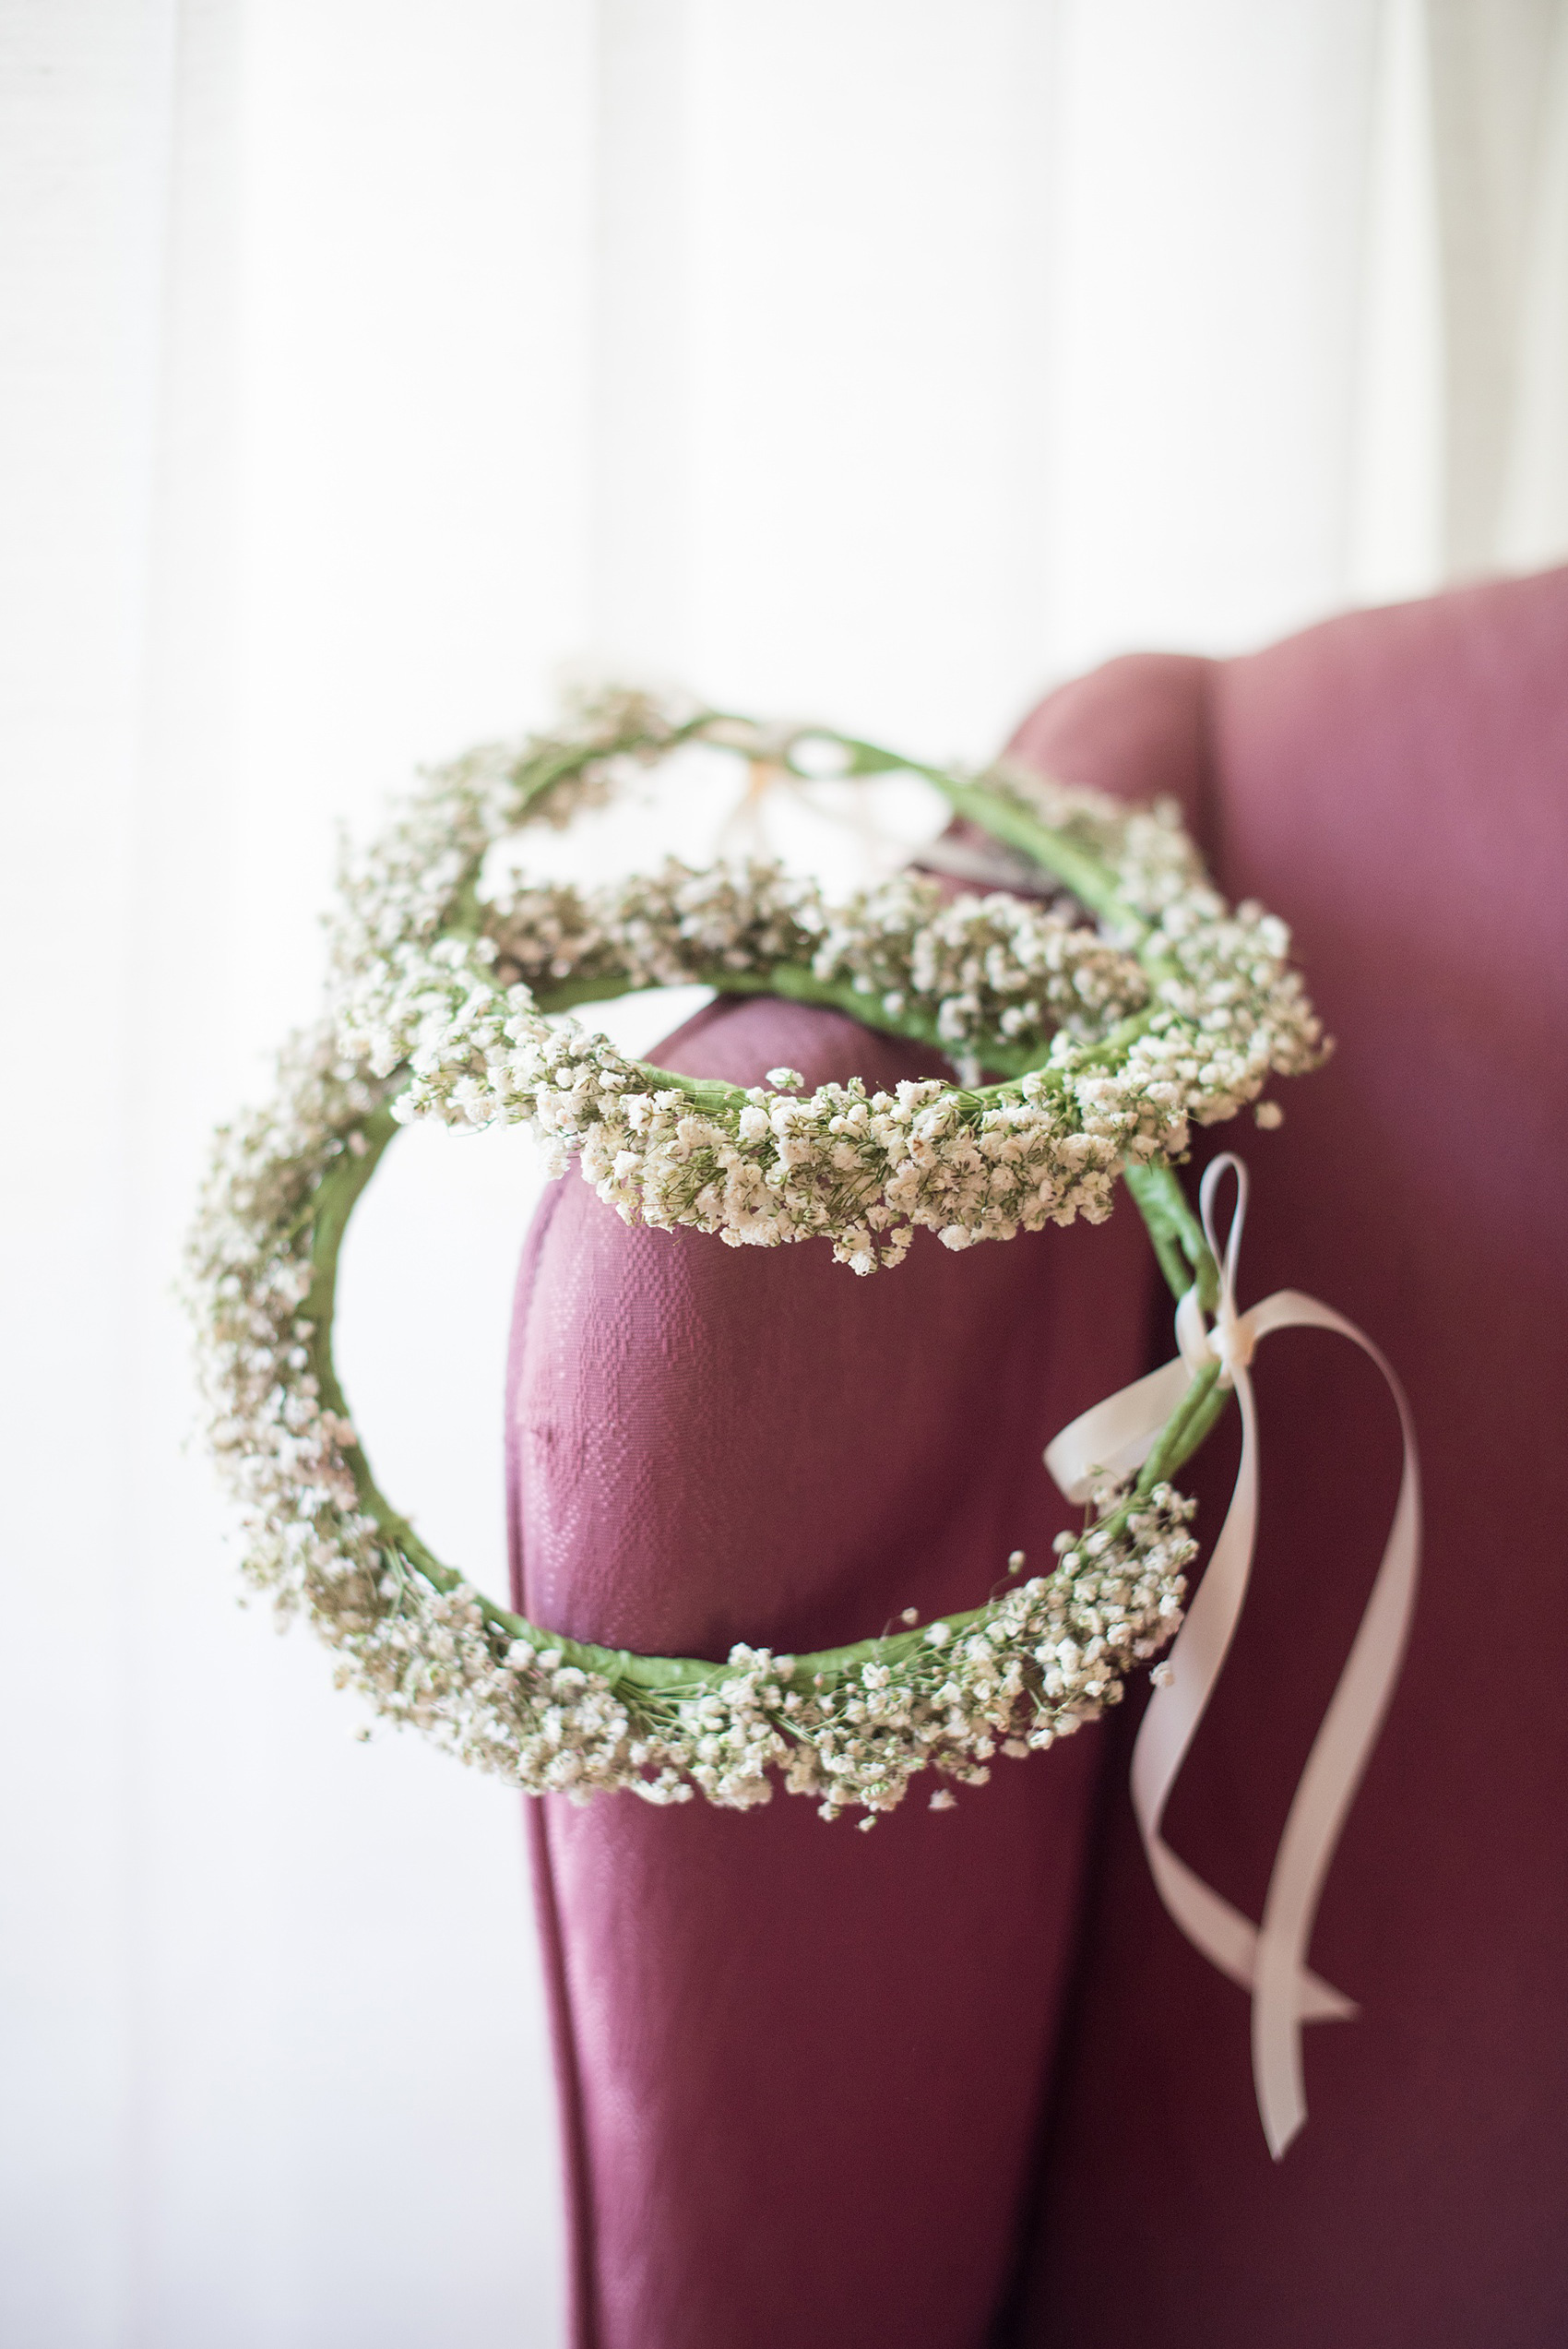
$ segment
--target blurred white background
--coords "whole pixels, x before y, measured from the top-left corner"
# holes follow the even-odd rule
[[[551,2349],[564,2338],[563,2257],[549,2067],[516,1799],[402,1740],[359,1747],[321,1651],[241,1612],[194,1417],[172,1278],[209,1127],[265,1084],[269,1052],[314,1002],[336,826],[365,828],[412,765],[546,717],[562,662],[685,681],[736,706],[820,716],[936,755],[984,756],[1044,685],[1122,649],[1244,649],[1341,606],[1568,554],[1568,6],[1563,0],[0,0],[0,473],[3,477],[6,1401],[0,2339],[11,2349]],[[501,1583],[500,1399],[511,1273],[539,1183],[526,1142],[405,1140],[364,1211],[345,1272],[343,1361],[373,1449],[437,1547]]]

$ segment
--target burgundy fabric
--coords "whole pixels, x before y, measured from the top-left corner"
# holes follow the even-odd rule
[[[1424,1592],[1408,1671],[1328,1882],[1313,1962],[1363,2006],[1360,2020],[1308,2031],[1309,2128],[1276,2169],[1252,2106],[1245,1999],[1191,1952],[1158,1907],[1125,1804],[1127,1721],[996,1776],[946,1816],[910,1804],[867,1837],[782,1796],[762,1816],[649,1812],[631,1798],[530,1807],[572,2176],[579,2349],[998,2345],[1539,2349],[1568,2337],[1568,1744],[1562,1655],[1564,1542],[1554,1480],[1568,1399],[1562,1220],[1568,769],[1568,572],[1341,620],[1245,662],[1123,661],[1052,696],[1015,746],[1055,772],[1133,794],[1182,793],[1229,888],[1285,912],[1340,1051],[1325,1073],[1287,1088],[1284,1133],[1219,1128],[1254,1167],[1242,1297],[1301,1285],[1348,1313],[1396,1357],[1421,1427],[1429,1515]],[[1016,1542],[1039,1553],[1057,1520],[1037,1456],[1042,1437],[1140,1366],[1148,1255],[1134,1218],[951,1257],[922,1238],[900,1273],[858,1282],[814,1246],[777,1255],[624,1228],[570,1175],[535,1227],[520,1278],[508,1422],[518,1594],[536,1616],[603,1640],[718,1653],[740,1633],[793,1646],[848,1638],[901,1609],[972,1602]],[[1366,1595],[1397,1478],[1394,1415],[1375,1376],[1342,1341],[1296,1333],[1270,1340],[1257,1362],[1265,1470],[1258,1575],[1230,1663],[1170,1807],[1171,1841],[1255,1915],[1289,1795]],[[707,1012],[669,1049],[671,1064],[749,1081],[773,1062],[885,1082],[922,1064],[831,1016],[759,1001]],[[1212,1534],[1229,1482],[1218,1440],[1194,1480]]]
[[[578,2343],[598,2349],[860,2349],[878,2339],[962,2349],[980,2340],[1010,2270],[1048,2082],[1092,1805],[1095,1737],[1086,1733],[1039,1770],[1012,1766],[938,1816],[916,1795],[868,1834],[781,1794],[764,1814],[650,1809],[631,1796],[533,1806],[531,1824],[568,2139]],[[573,1174],[549,1197],[521,1271],[508,1424],[520,1601],[535,1620],[620,1645],[722,1656],[737,1637],[797,1651],[866,1635],[914,1604],[925,1618],[985,1596],[1016,1546],[1046,1559],[1051,1533],[1068,1520],[1039,1463],[1054,1428],[1138,1368],[1146,1250],[1132,1218],[953,1256],[923,1234],[901,1270],[861,1281],[819,1246],[733,1251],[705,1236],[627,1230]],[[668,1064],[749,1083],[782,1061],[816,1081],[856,1072],[883,1086],[941,1066],[834,1016],[757,1000],[711,1008],[659,1054]]]
[[[1308,2128],[1277,2168],[1266,2156],[1251,2095],[1247,2001],[1198,1959],[1162,1916],[1123,1795],[1111,1805],[1072,2012],[1070,2064],[1032,2226],[1022,2341],[1031,2349],[1554,2349],[1568,2337],[1568,1715],[1561,1636],[1568,1577],[1561,1466],[1568,1410],[1568,1267],[1562,1175],[1568,1136],[1568,571],[1337,621],[1254,657],[1192,674],[1209,708],[1208,843],[1222,886],[1285,913],[1339,1051],[1324,1073],[1288,1089],[1284,1131],[1243,1138],[1255,1182],[1243,1259],[1243,1299],[1294,1284],[1334,1303],[1385,1347],[1408,1388],[1421,1439],[1427,1516],[1422,1595],[1406,1673],[1331,1873],[1312,1949],[1314,1967],[1361,2004],[1360,2020],[1307,2030]],[[1175,1848],[1255,1917],[1291,1792],[1366,1596],[1398,1480],[1395,1416],[1375,1373],[1339,1340],[1299,1333],[1269,1340],[1256,1364],[1265,1459],[1259,1565],[1241,1630],[1168,1817]],[[1194,1482],[1211,1533],[1227,1487],[1208,1461]],[[1034,755],[1064,760],[1049,709],[1026,733]],[[1131,1719],[1117,1723],[1111,1771],[1123,1783]],[[1084,693],[1124,694],[1111,672]]]

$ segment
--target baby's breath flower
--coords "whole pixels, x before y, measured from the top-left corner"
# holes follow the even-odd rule
[[[336,1380],[329,1346],[334,1249],[350,1208],[398,1124],[430,1116],[461,1129],[530,1124],[558,1173],[572,1162],[626,1222],[708,1231],[732,1246],[775,1246],[820,1236],[859,1274],[900,1263],[920,1226],[955,1248],[1109,1212],[1118,1172],[1180,1155],[1191,1131],[1257,1100],[1269,1077],[1311,1067],[1325,1050],[1276,922],[1253,905],[1229,911],[1209,887],[1173,808],[1142,811],[1004,769],[979,779],[1111,876],[1098,925],[1072,898],[956,897],[907,876],[837,907],[775,864],[662,871],[602,891],[483,883],[488,851],[528,823],[560,824],[694,734],[754,749],[757,730],[621,693],[587,707],[571,734],[476,753],[436,773],[341,883],[328,1018],[285,1052],[273,1106],[223,1132],[188,1254],[213,1446],[243,1513],[246,1580],[312,1620],[375,1714],[422,1730],[466,1762],[577,1802],[619,1787],[658,1806],[704,1797],[737,1809],[768,1802],[776,1783],[872,1824],[921,1771],[980,1786],[992,1758],[1042,1750],[1120,1699],[1123,1673],[1158,1653],[1181,1620],[1193,1508],[1168,1485],[1101,1488],[1090,1529],[1056,1541],[1054,1572],[1024,1581],[1025,1554],[1008,1556],[1006,1593],[985,1605],[863,1646],[796,1660],[738,1645],[724,1663],[629,1658],[548,1634],[494,1605],[426,1553],[375,1488]],[[628,1058],[552,1001],[697,979],[718,987],[790,973],[788,993],[838,1004],[945,1050],[965,1073],[961,1092],[930,1079],[872,1092],[857,1079],[815,1088],[784,1066],[747,1091],[677,1078]],[[980,1089],[993,1061],[1025,1073]]]

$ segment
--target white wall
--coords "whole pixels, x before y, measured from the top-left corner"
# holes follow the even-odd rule
[[[6,1628],[0,2341],[32,2349],[421,2349],[560,2342],[564,2292],[547,2057],[515,1799],[399,1739],[360,1747],[318,1651],[236,1609],[170,1290],[207,1135],[313,1002],[335,826],[364,827],[412,764],[544,716],[564,660],[681,678],[739,704],[825,715],[937,754],[983,755],[1044,683],[1129,645],[1242,648],[1353,600],[1568,550],[1568,8],[1549,0],[0,0],[4,839]],[[342,1355],[362,1425],[436,1546],[500,1580],[499,1398],[511,1269],[538,1182],[524,1143],[419,1133],[398,1144],[345,1259]]]

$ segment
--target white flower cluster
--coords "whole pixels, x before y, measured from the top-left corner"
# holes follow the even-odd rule
[[[744,1804],[768,1800],[767,1769],[782,1768],[787,1791],[815,1796],[824,1818],[858,1806],[871,1815],[897,1806],[914,1775],[928,1766],[966,1784],[984,1784],[993,1755],[1020,1759],[1072,1733],[1122,1698],[1125,1671],[1158,1653],[1180,1625],[1187,1567],[1197,1547],[1185,1529],[1194,1506],[1165,1485],[1077,1541],[1058,1536],[1060,1565],[1052,1578],[1032,1578],[978,1613],[872,1649],[861,1663],[832,1680],[821,1670],[739,1647],[731,1653],[731,1679],[681,1710],[683,1737],[670,1747],[670,1762],[718,1803]]]
[[[1158,1651],[1180,1622],[1192,1506],[1164,1484],[1141,1499],[1110,1488],[1099,1498],[1100,1522],[1075,1541],[1062,1535],[1056,1573],[1019,1583],[1022,1554],[1008,1561],[1013,1588],[973,1613],[851,1649],[796,1660],[738,1645],[724,1664],[634,1658],[551,1636],[498,1608],[423,1556],[373,1485],[330,1372],[331,1255],[316,1243],[321,1220],[339,1238],[353,1190],[386,1139],[380,1092],[323,1037],[288,1056],[278,1106],[224,1135],[189,1253],[214,1447],[244,1513],[246,1576],[289,1612],[303,1607],[339,1656],[338,1682],[357,1688],[385,1720],[419,1728],[462,1759],[534,1792],[559,1791],[577,1801],[621,1787],[659,1804],[704,1796],[729,1808],[768,1801],[775,1782],[816,1798],[823,1816],[891,1810],[923,1769],[978,1785],[993,1756],[1040,1750],[1120,1699],[1123,1673]]]
[[[524,888],[493,898],[485,910],[485,934],[499,947],[499,975],[537,987],[565,979],[612,980],[624,989],[686,984],[712,970],[732,974],[810,962],[823,921],[815,885],[769,863],[697,871],[671,859],[659,872],[584,894],[570,887]]]
[[[331,1377],[329,1321],[333,1256],[315,1243],[321,1219],[339,1239],[352,1194],[386,1139],[382,1093],[323,1036],[286,1056],[278,1104],[223,1136],[189,1252],[212,1443],[244,1519],[246,1577],[290,1612],[302,1607],[339,1655],[339,1684],[356,1687],[385,1719],[421,1729],[460,1758],[535,1792],[561,1791],[577,1800],[623,1786],[653,1802],[686,1801],[696,1791],[720,1806],[742,1808],[769,1798],[775,1771],[790,1792],[814,1795],[826,1818],[856,1806],[871,1816],[897,1806],[913,1776],[928,1767],[968,1784],[983,1783],[992,1756],[1040,1750],[1120,1699],[1123,1673],[1162,1647],[1180,1621],[1193,1506],[1164,1484],[1141,1499],[1110,1487],[1099,1497],[1099,1523],[1076,1540],[1058,1537],[1059,1566],[970,1614],[856,1648],[793,1660],[740,1645],[723,1665],[630,1658],[553,1637],[499,1609],[422,1555],[375,1490]]]
[[[334,959],[340,984],[348,984],[399,945],[436,936],[474,889],[485,852],[522,820],[562,829],[579,811],[609,801],[630,773],[664,757],[683,736],[681,715],[642,695],[615,690],[585,704],[570,737],[529,740],[521,749],[502,743],[482,745],[425,776],[424,788],[405,801],[389,825],[358,859],[344,859],[333,926]]]
[[[971,1615],[800,1660],[738,1646],[726,1663],[631,1657],[540,1631],[485,1599],[430,1556],[376,1488],[337,1384],[329,1346],[337,1253],[350,1212],[398,1121],[422,1113],[472,1126],[526,1117],[628,1219],[714,1231],[731,1243],[772,1245],[822,1234],[857,1271],[898,1260],[921,1223],[954,1246],[1108,1210],[1118,1167],[1182,1148],[1189,1119],[1225,1116],[1277,1072],[1320,1058],[1319,1031],[1285,961],[1284,931],[1253,908],[1230,915],[1207,887],[1177,822],[1026,779],[995,778],[996,790],[1111,865],[1118,891],[1097,933],[1072,915],[997,897],[944,903],[923,883],[899,882],[836,911],[769,866],[702,876],[680,868],[594,898],[531,888],[487,907],[478,883],[490,844],[523,821],[555,820],[703,727],[745,728],[622,697],[596,707],[571,738],[475,756],[443,772],[344,884],[330,1022],[284,1057],[276,1103],[222,1137],[188,1258],[214,1446],[244,1512],[246,1575],[287,1610],[306,1610],[374,1710],[527,1788],[745,1806],[766,1799],[776,1778],[834,1814],[892,1808],[921,1769],[978,1783],[992,1756],[1040,1748],[1118,1699],[1124,1671],[1162,1646],[1180,1620],[1191,1506],[1170,1488],[1108,1491],[1051,1578],[1019,1581]],[[552,988],[599,990],[698,975],[761,986],[787,969],[792,994],[838,1003],[896,1031],[1012,1055],[1022,1074],[977,1094],[928,1080],[873,1095],[853,1080],[803,1097],[790,1070],[744,1092],[649,1069],[549,1010]]]
[[[719,1807],[748,1808],[770,1800],[777,1779],[789,1793],[814,1796],[825,1819],[859,1807],[870,1817],[897,1807],[915,1776],[929,1769],[966,1785],[986,1783],[991,1759],[1043,1750],[1122,1699],[1125,1672],[1156,1655],[1177,1630],[1194,1544],[1185,1527],[1193,1507],[1165,1485],[1108,1529],[1084,1536],[1051,1578],[1033,1578],[982,1609],[897,1639],[798,1659],[737,1644],[723,1665],[671,1663],[651,1684],[637,1665],[540,1632],[514,1618],[508,1633],[470,1590],[415,1595],[411,1577],[382,1576],[380,1613],[367,1622],[357,1575],[351,1609],[335,1616],[315,1604],[317,1625],[340,1651],[338,1684],[356,1688],[386,1720],[420,1728],[458,1757],[534,1793],[558,1792],[581,1804],[599,1793],[626,1790],[653,1804],[683,1803],[699,1794]]]
[[[1173,807],[1131,812],[1097,794],[1006,774],[985,781],[1102,860],[1115,905],[1099,934],[1059,912],[1001,894],[944,903],[932,884],[904,878],[836,909],[772,865],[695,873],[681,865],[598,894],[527,888],[483,906],[471,876],[497,825],[532,819],[494,787],[481,809],[471,760],[441,778],[356,888],[338,956],[340,1042],[376,1076],[412,1072],[395,1114],[467,1127],[526,1121],[627,1221],[714,1232],[732,1245],[773,1246],[820,1235],[859,1273],[901,1261],[919,1225],[956,1248],[1110,1211],[1120,1165],[1180,1156],[1194,1121],[1211,1124],[1256,1099],[1271,1074],[1298,1074],[1323,1057],[1321,1029],[1286,958],[1289,933],[1254,905],[1230,912],[1207,882]],[[860,1084],[823,1086],[808,1101],[671,1079],[624,1057],[602,1037],[546,1016],[552,1000],[695,978],[839,1004],[872,1022],[1021,1074],[978,1095],[927,1083],[869,1095]],[[414,853],[423,841],[457,904],[449,842],[457,830],[468,856],[468,925],[445,929]],[[578,769],[583,790],[602,793],[614,761],[596,753]],[[670,720],[642,752],[657,757],[679,732]],[[569,776],[552,783],[551,816],[568,807]]]
[[[406,1063],[413,1076],[394,1107],[399,1121],[433,1114],[457,1127],[526,1121],[552,1145],[556,1173],[577,1158],[584,1176],[627,1222],[715,1232],[730,1245],[774,1246],[820,1235],[832,1241],[835,1257],[861,1273],[902,1260],[917,1224],[934,1229],[950,1247],[1111,1211],[1116,1171],[1123,1155],[1153,1156],[1166,1128],[1146,1111],[1141,1132],[1115,1103],[1099,1101],[1065,1115],[1058,1069],[1027,1076],[997,1100],[968,1102],[935,1079],[869,1096],[860,1080],[821,1087],[806,1100],[763,1089],[699,1088],[665,1081],[573,1020],[546,1020],[521,985],[503,992],[485,979],[492,943],[444,940],[409,959],[372,1000],[362,996],[344,1023],[343,1043],[381,1076]],[[1105,1080],[1085,1076],[1086,1095]]]
[[[1002,892],[947,902],[932,881],[904,876],[830,908],[814,885],[764,863],[697,871],[672,860],[659,872],[588,894],[566,887],[525,889],[492,902],[485,933],[499,948],[496,979],[537,987],[553,981],[613,979],[628,989],[789,970],[847,987],[861,1011],[870,998],[885,1019],[921,1026],[950,1051],[1027,1038],[1041,1045],[1054,1030],[1092,1043],[1148,1000],[1148,981],[1137,960],[1070,916]]]

